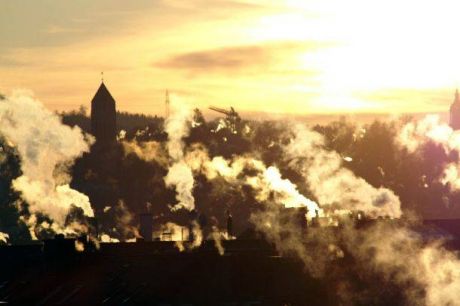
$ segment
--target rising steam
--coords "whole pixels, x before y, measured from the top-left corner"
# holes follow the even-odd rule
[[[454,152],[458,154],[460,151],[460,131],[454,131],[448,124],[441,122],[441,121],[438,115],[429,115],[422,119],[422,120],[409,122],[403,126],[399,135],[398,140],[401,145],[406,148],[409,152],[413,153],[423,146],[430,142],[440,145],[448,156],[449,155]],[[450,162],[444,166],[443,175],[438,179],[442,184],[447,185],[453,190],[460,190],[460,164],[457,162]]]
[[[69,187],[68,167],[84,152],[88,151],[88,144],[78,127],[71,128],[62,124],[59,117],[46,109],[40,102],[29,95],[17,92],[0,102],[0,132],[10,144],[16,147],[20,156],[22,175],[13,181],[13,187],[20,192],[22,197],[29,205],[28,209],[31,214],[26,221],[33,236],[33,230],[37,227],[51,225],[36,224],[35,214],[42,214],[52,219],[52,227],[56,232],[71,231],[79,231],[77,227],[72,228],[66,227],[66,218],[73,207],[81,209],[86,216],[93,218],[94,214],[87,196]]]
[[[178,209],[183,208],[192,211],[195,207],[193,193],[194,180],[191,168],[184,162],[184,155],[185,145],[183,139],[188,136],[190,129],[190,125],[192,114],[190,110],[185,105],[176,103],[174,98],[171,105],[172,107],[172,115],[166,119],[165,126],[165,130],[168,135],[168,141],[166,146],[171,160],[172,165],[169,168],[167,176],[164,178],[166,186],[175,186],[176,190],[176,197],[178,204],[174,206],[174,209]]]
[[[309,130],[303,125],[298,124],[292,127],[292,132],[293,136],[290,141],[289,145],[285,148],[286,157],[292,167],[301,173],[307,184],[323,209],[327,208],[333,213],[336,211],[363,211],[367,216],[375,218],[387,216],[393,218],[399,218],[401,215],[401,211],[399,198],[389,189],[382,187],[375,188],[368,183],[363,179],[358,177],[351,171],[342,166],[343,159],[337,152],[326,150],[323,137],[319,133]]]

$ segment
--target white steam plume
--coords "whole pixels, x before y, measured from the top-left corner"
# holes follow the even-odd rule
[[[9,235],[6,233],[0,232],[0,244],[7,244],[9,239]]]
[[[442,123],[438,115],[427,115],[426,117],[420,120],[410,122],[403,126],[398,136],[398,142],[410,152],[413,153],[418,149],[429,142],[435,143],[441,146],[447,155],[454,151],[458,153],[460,150],[460,131],[455,131],[448,125],[446,123]],[[453,190],[460,190],[460,165],[454,161],[444,166],[443,175],[438,179],[442,184],[447,185]]]
[[[277,203],[285,207],[306,207],[308,210],[308,217],[312,218],[318,213],[322,213],[320,207],[313,201],[307,198],[298,191],[297,186],[287,179],[283,179],[279,170],[274,165],[267,168],[263,162],[255,158],[248,156],[239,156],[230,161],[225,159],[221,155],[210,159],[206,151],[202,148],[198,147],[187,153],[185,159],[188,165],[195,171],[203,172],[210,181],[218,176],[224,178],[229,184],[245,184],[251,186],[256,192],[256,199],[261,202],[265,201],[272,196]],[[246,175],[242,176],[243,171],[249,169],[254,170],[255,174],[250,176]]]
[[[84,152],[88,151],[88,145],[78,127],[71,128],[62,124],[59,117],[48,110],[37,100],[29,95],[20,92],[16,92],[0,102],[0,132],[10,143],[16,147],[20,155],[22,175],[13,181],[13,187],[20,192],[23,199],[30,204],[29,210],[32,215],[31,220],[35,220],[33,214],[40,213],[45,215],[53,220],[53,229],[64,233],[66,217],[73,206],[81,208],[86,216],[93,218],[94,214],[87,196],[71,188],[68,184],[68,176],[67,167]],[[29,222],[30,229],[37,225],[33,222]]]
[[[356,176],[351,170],[347,169],[342,166],[343,158],[336,152],[325,149],[323,136],[316,132],[310,130],[303,125],[299,124],[292,127],[293,136],[289,144],[285,147],[286,157],[289,161],[291,167],[299,170],[319,204],[324,209],[327,207],[333,210],[362,211],[370,217],[388,216],[392,218],[399,218],[401,215],[401,211],[399,198],[389,189],[382,187],[376,188],[372,186],[363,179]]]
[[[192,117],[192,113],[183,102],[179,104],[173,99],[171,105],[173,109],[171,116],[166,119],[165,126],[165,130],[168,135],[167,149],[172,163],[165,178],[164,178],[166,186],[175,186],[176,190],[176,198],[179,203],[172,209],[178,209],[183,208],[192,211],[195,207],[193,192],[194,181],[193,174],[191,169],[184,160],[184,153],[185,145],[183,141],[183,138],[187,137],[190,131],[190,124]]]
[[[454,150],[458,151],[460,148],[460,131],[455,131],[445,123],[442,123],[438,115],[428,115],[420,120],[407,123],[402,127],[398,136],[398,140],[400,144],[407,148],[409,152],[414,152],[429,141],[432,141],[443,146],[446,153],[448,153]]]

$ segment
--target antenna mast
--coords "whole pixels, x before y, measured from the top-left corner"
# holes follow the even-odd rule
[[[165,97],[165,118],[168,118],[170,114],[170,103],[169,92],[170,91],[166,90]]]

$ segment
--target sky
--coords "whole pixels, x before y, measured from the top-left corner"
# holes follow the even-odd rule
[[[7,94],[17,89],[28,89],[50,109],[62,111],[76,109],[81,105],[88,106],[101,81],[102,70],[105,83],[115,98],[119,110],[161,115],[165,113],[165,90],[188,101],[194,107],[205,109],[211,105],[249,113],[290,114],[382,113],[433,112],[447,111],[460,80],[460,39],[459,20],[460,2],[451,0],[387,0],[383,1],[351,0],[141,0],[134,1],[116,0],[0,0],[0,92]]]

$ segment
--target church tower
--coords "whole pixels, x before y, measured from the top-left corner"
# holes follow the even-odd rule
[[[91,132],[96,139],[96,144],[106,144],[111,143],[116,141],[117,130],[116,125],[116,104],[114,99],[108,90],[103,81],[100,86],[91,102]]]
[[[460,128],[460,98],[458,90],[458,88],[455,93],[455,98],[450,108],[450,126],[455,130],[459,130]]]

